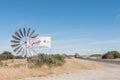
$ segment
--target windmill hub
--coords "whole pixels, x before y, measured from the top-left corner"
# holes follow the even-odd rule
[[[27,41],[25,41],[25,44],[27,44]]]

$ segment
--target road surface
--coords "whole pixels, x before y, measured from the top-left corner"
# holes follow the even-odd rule
[[[108,63],[113,64],[120,65],[120,61],[111,60],[103,59],[90,59],[82,58],[80,59],[86,60],[99,62]]]

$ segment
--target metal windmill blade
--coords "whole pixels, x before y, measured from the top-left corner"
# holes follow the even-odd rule
[[[19,46],[21,44],[14,44],[10,46],[13,48]]]
[[[28,27],[27,36],[29,36],[30,32],[31,29],[29,28]]]
[[[21,48],[20,44],[19,46],[12,50],[16,52],[17,51],[19,51],[17,50]]]
[[[22,37],[23,37],[23,33],[21,29],[19,29],[19,32]]]
[[[17,48],[17,53],[15,50],[16,54],[20,54],[23,48],[21,46],[18,50]]]
[[[20,40],[20,38],[19,38],[14,35],[12,36],[14,40]]]
[[[32,37],[33,33],[34,35],[35,30],[34,30],[30,33],[29,37]]]
[[[26,37],[26,29],[24,27],[23,30],[24,37]]]
[[[20,42],[15,40],[11,40],[12,43],[20,43]]]
[[[38,34],[34,34],[36,35],[31,36],[31,38],[35,38],[40,35]]]
[[[32,48],[27,47],[27,38],[31,38],[32,37],[33,38],[37,36],[38,36],[38,34],[34,34],[35,32],[35,30],[31,30],[30,28],[27,29],[25,28],[21,29],[17,29],[19,30],[15,32],[14,35],[12,35],[13,40],[12,38],[11,43],[12,43],[11,46],[13,49],[13,50],[17,56],[18,55],[23,57],[27,56],[26,57],[32,56],[36,53],[32,50],[30,49]]]
[[[15,31],[15,35],[19,37],[20,38],[22,38],[17,31],[16,33]]]

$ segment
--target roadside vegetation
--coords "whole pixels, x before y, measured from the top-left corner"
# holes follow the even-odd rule
[[[116,51],[110,51],[106,53],[101,57],[104,59],[115,59],[120,58],[120,52]]]
[[[99,54],[94,54],[90,55],[90,57],[101,57],[103,55]]]
[[[41,53],[37,55],[29,58],[29,63],[28,64],[30,68],[39,67],[41,68],[42,66],[47,65],[49,67],[53,67],[60,66],[64,65],[66,57],[68,59],[69,59],[73,58],[72,57],[80,59],[78,58],[82,58],[81,57],[78,53],[75,53],[75,55],[59,54],[47,54]],[[11,60],[11,62],[14,62],[14,59],[25,59],[25,58],[18,56],[14,56],[11,52],[7,51],[4,51],[4,52],[0,54],[0,66],[7,66],[8,64],[7,63],[3,63],[3,61],[7,60]],[[115,59],[120,58],[120,52],[116,51],[108,51],[108,52],[102,55],[100,54],[94,54],[89,57],[98,57],[104,59]]]
[[[67,58],[70,59],[71,57],[71,56],[64,54],[47,54],[41,53],[35,56],[29,57],[28,60],[28,65],[30,68],[39,67],[41,68],[42,66],[47,65],[49,67],[61,66],[65,63],[65,59]],[[9,65],[6,63],[2,63],[6,60],[11,60],[11,63],[14,63],[14,59],[24,59],[25,61],[25,58],[18,56],[14,56],[11,52],[5,51],[4,52],[0,54],[0,66],[5,66]]]
[[[106,52],[106,53],[102,55],[103,54],[93,54],[88,57],[88,58],[95,59],[93,58],[98,59],[120,59],[120,52],[116,51],[110,51]]]
[[[45,65],[50,66],[48,67],[58,66],[62,66],[65,62],[65,60],[66,56],[58,54],[53,54],[55,55],[51,54],[39,54],[36,56],[34,56],[29,59],[30,67],[41,67]]]

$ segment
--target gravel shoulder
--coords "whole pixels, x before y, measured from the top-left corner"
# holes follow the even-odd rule
[[[31,77],[23,79],[18,79],[21,80],[120,80],[120,65],[116,65],[103,63],[98,63],[104,66],[105,68],[101,70],[82,70],[78,72],[71,73],[65,74],[54,75],[45,77]]]

